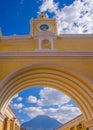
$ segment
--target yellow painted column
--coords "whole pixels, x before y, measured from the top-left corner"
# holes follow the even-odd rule
[[[70,130],[70,128],[66,128],[63,130]]]
[[[69,129],[71,130],[76,130],[75,127],[76,126],[74,126]]]
[[[4,125],[3,130],[9,130],[10,127],[9,124],[10,126],[9,122],[9,118],[7,116],[4,121]]]
[[[77,129],[75,130],[86,130],[86,128],[85,123],[81,122],[77,125]]]
[[[74,126],[74,130],[77,130],[77,126]]]
[[[0,123],[0,130],[3,130],[3,123]]]
[[[7,122],[7,130],[10,130],[10,119],[8,117]]]
[[[20,128],[16,123],[15,126],[15,130],[20,130]]]
[[[11,118],[11,123],[10,130],[15,130],[15,118],[13,118],[12,120]]]

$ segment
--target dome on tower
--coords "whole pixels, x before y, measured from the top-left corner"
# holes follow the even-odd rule
[[[48,17],[48,15],[46,14],[39,14],[38,17],[40,19],[47,19]]]

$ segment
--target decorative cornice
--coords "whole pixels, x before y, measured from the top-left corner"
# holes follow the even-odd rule
[[[62,34],[58,35],[55,35],[63,39],[67,39],[65,40],[72,39],[93,39],[93,34]],[[30,36],[32,35],[30,34],[26,35],[20,35],[6,36],[2,36],[0,39],[0,40],[5,41],[12,41],[19,40],[17,41],[24,40],[28,40],[34,37]]]
[[[59,36],[60,38],[68,40],[69,39],[79,39],[77,40],[82,39],[93,39],[93,34],[60,34]]]
[[[16,35],[12,36],[2,36],[1,39],[3,41],[13,41],[17,40],[19,41],[22,40],[20,41],[24,40],[28,40],[33,37],[30,36],[32,35]]]
[[[4,52],[6,53],[2,52],[0,54],[0,58],[4,58],[11,57],[9,58],[16,57],[65,57],[70,58],[73,57],[71,58],[76,57],[81,57],[79,58],[83,57],[87,58],[86,57],[90,58],[93,57],[93,52],[62,52],[58,51],[55,49],[53,50],[38,50],[31,52]]]
[[[58,36],[53,33],[54,32],[46,31],[40,31],[35,37],[34,35],[35,38],[40,37],[56,37]]]
[[[69,128],[73,126],[74,125],[72,124],[77,125],[81,122],[85,122],[83,115],[82,114],[73,119],[62,125],[57,128],[57,130],[63,129],[68,127],[69,125]]]

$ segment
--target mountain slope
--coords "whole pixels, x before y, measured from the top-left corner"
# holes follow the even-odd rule
[[[39,115],[41,116],[38,116],[35,118],[27,122],[23,123],[21,127],[24,128],[26,128],[26,130],[52,130],[56,128],[61,125],[63,125],[55,119],[49,117],[44,115]]]

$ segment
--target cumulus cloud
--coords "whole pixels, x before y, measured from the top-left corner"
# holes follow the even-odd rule
[[[20,109],[17,111],[20,113],[23,111]]]
[[[43,4],[40,6],[40,10],[41,12],[49,10],[47,11],[51,12],[57,12],[58,8],[58,4],[60,3],[56,3],[52,0],[43,0]]]
[[[24,105],[21,103],[18,104],[16,103],[12,104],[11,103],[11,107],[14,109],[18,109],[23,108]]]
[[[23,108],[23,112],[31,118],[31,119],[39,115],[47,115],[58,120],[59,121],[63,123],[67,123],[66,122],[81,114],[81,112],[79,108],[68,102],[72,101],[71,100],[68,96],[61,92],[51,88],[46,87],[42,89],[41,88],[39,95],[40,95],[40,99],[38,101],[37,98],[33,96],[29,96],[28,99],[28,100],[31,104],[33,102],[37,103],[37,106],[35,107],[27,107]]]
[[[63,105],[62,107],[52,108],[53,107],[49,108],[36,107],[32,107],[24,108],[23,110],[25,114],[26,114],[31,118],[33,118],[39,115],[46,115],[56,119],[61,122],[64,123],[65,123],[70,120],[79,115],[80,114],[82,113],[80,112],[79,108],[75,107],[72,105]]]
[[[64,6],[64,8],[59,8],[59,3],[54,2],[54,0],[42,0],[42,5],[39,7],[40,11],[40,12],[44,12],[47,11],[54,14],[55,16],[58,20],[58,33],[63,33],[74,34],[72,33],[78,34],[82,34],[80,33],[87,34],[85,33],[89,34],[93,34],[93,1],[91,0],[75,0],[72,4],[68,6]]]
[[[58,105],[59,106],[63,104],[67,103],[71,100],[68,96],[61,92],[56,90],[57,89],[53,89],[51,88],[46,87],[40,91],[40,96],[41,98],[37,101],[39,102],[37,102],[39,106],[45,106]]]
[[[70,104],[71,105],[67,104],[69,105],[63,105],[61,108],[60,106],[60,110],[59,108],[57,114],[58,114],[57,117],[57,119],[64,123],[65,123],[76,117],[81,114],[81,112],[79,108],[74,106]]]
[[[34,96],[29,96],[27,99],[28,102],[31,103],[37,103],[37,98]]]
[[[24,99],[22,97],[18,97],[17,100],[18,101],[22,101]]]
[[[44,113],[42,108],[40,107],[27,107],[29,108],[25,108],[23,109],[24,113],[25,113],[31,118],[33,118],[39,115],[43,115]]]

